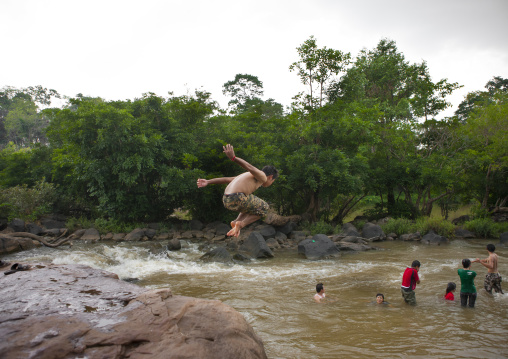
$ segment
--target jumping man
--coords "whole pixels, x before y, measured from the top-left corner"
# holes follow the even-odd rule
[[[223,198],[224,207],[230,210],[240,212],[237,218],[230,223],[232,228],[226,235],[238,237],[241,229],[261,218],[268,217],[288,218],[284,223],[272,223],[276,225],[288,223],[289,218],[267,213],[269,209],[269,204],[251,193],[255,192],[260,186],[270,187],[278,176],[278,170],[273,166],[264,166],[262,171],[240,158],[235,156],[234,150],[232,145],[223,146],[224,152],[229,159],[238,164],[243,168],[248,171],[235,177],[230,177],[216,178],[208,180],[204,179],[197,179],[197,185],[199,188],[207,186],[209,184],[228,184],[225,190]],[[266,223],[270,222],[265,218]]]

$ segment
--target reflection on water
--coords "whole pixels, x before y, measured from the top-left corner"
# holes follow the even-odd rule
[[[85,264],[117,273],[122,278],[139,278],[137,284],[152,288],[171,287],[173,294],[220,300],[240,311],[262,339],[269,358],[403,358],[407,357],[464,358],[493,358],[508,357],[508,294],[491,296],[482,289],[486,269],[479,264],[474,264],[472,269],[478,272],[475,282],[479,295],[474,309],[460,307],[459,295],[460,281],[456,271],[463,258],[487,257],[485,240],[456,240],[445,246],[427,246],[416,243],[384,242],[376,244],[381,250],[358,253],[344,253],[340,259],[311,261],[298,256],[295,251],[275,252],[276,258],[229,266],[197,261],[203,253],[196,243],[184,243],[182,251],[166,253],[163,249],[164,243],[77,244],[71,249],[41,248],[8,256],[3,260],[18,261]],[[416,258],[422,263],[420,274],[422,281],[416,288],[417,307],[404,305],[400,292],[400,283],[403,271]],[[328,297],[335,297],[339,301],[327,305],[314,303],[312,299],[317,282],[324,282]],[[497,248],[500,274],[508,279],[508,261],[506,248]],[[449,281],[457,282],[456,302],[446,302],[442,299]],[[379,306],[372,303],[379,291],[392,306]],[[508,281],[502,284],[508,293]]]

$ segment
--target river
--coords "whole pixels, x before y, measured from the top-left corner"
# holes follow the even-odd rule
[[[463,258],[487,258],[486,244],[493,241],[479,240],[454,240],[444,246],[430,246],[412,242],[389,241],[374,243],[379,250],[356,253],[343,252],[339,259],[311,261],[297,255],[296,250],[275,252],[275,258],[228,266],[214,263],[202,263],[197,260],[204,254],[197,243],[185,242],[181,251],[167,253],[161,250],[161,243],[107,243],[87,244],[76,241],[72,248],[66,247],[55,249],[43,247],[6,256],[2,260],[25,262],[80,263],[117,273],[122,279],[137,278],[137,284],[151,288],[170,287],[174,294],[222,301],[242,313],[263,341],[268,358],[429,358],[508,358],[508,294],[487,295],[483,287],[486,268],[476,262],[472,268],[478,273],[475,282],[479,294],[474,308],[461,308],[459,299],[460,283],[457,271]],[[402,302],[400,284],[403,271],[415,258],[422,263],[420,271],[421,282],[416,289],[417,307],[411,307]],[[324,283],[327,297],[337,299],[335,303],[323,304],[314,303],[312,299],[317,282]],[[508,257],[506,248],[497,246],[500,273],[508,278]],[[455,303],[443,300],[447,283],[451,281],[456,282]],[[377,305],[373,303],[377,292],[383,293],[390,305]],[[508,280],[502,284],[508,293]]]

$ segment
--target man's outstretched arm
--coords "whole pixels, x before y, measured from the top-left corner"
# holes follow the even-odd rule
[[[235,156],[234,149],[232,145],[228,144],[225,146],[223,146],[224,152],[228,158],[240,165],[243,168],[250,172],[256,179],[262,183],[265,183],[267,180],[265,173],[241,158]]]
[[[220,178],[214,178],[209,180],[205,179],[201,179],[201,178],[197,180],[197,184],[198,188],[206,187],[209,184],[226,184],[231,182],[235,177],[224,177]]]

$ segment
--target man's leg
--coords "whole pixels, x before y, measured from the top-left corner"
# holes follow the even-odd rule
[[[469,307],[474,308],[476,299],[477,297],[477,293],[470,293],[469,296]]]
[[[492,284],[491,273],[488,273],[485,278],[484,283],[484,287],[486,291],[490,294],[492,294]]]
[[[467,306],[468,296],[469,296],[468,293],[462,293],[461,291],[460,296],[461,306],[465,307]]]
[[[496,293],[499,293],[504,294],[501,287],[501,276],[498,274],[500,273],[496,273],[493,277],[492,283],[493,281],[493,287]]]

